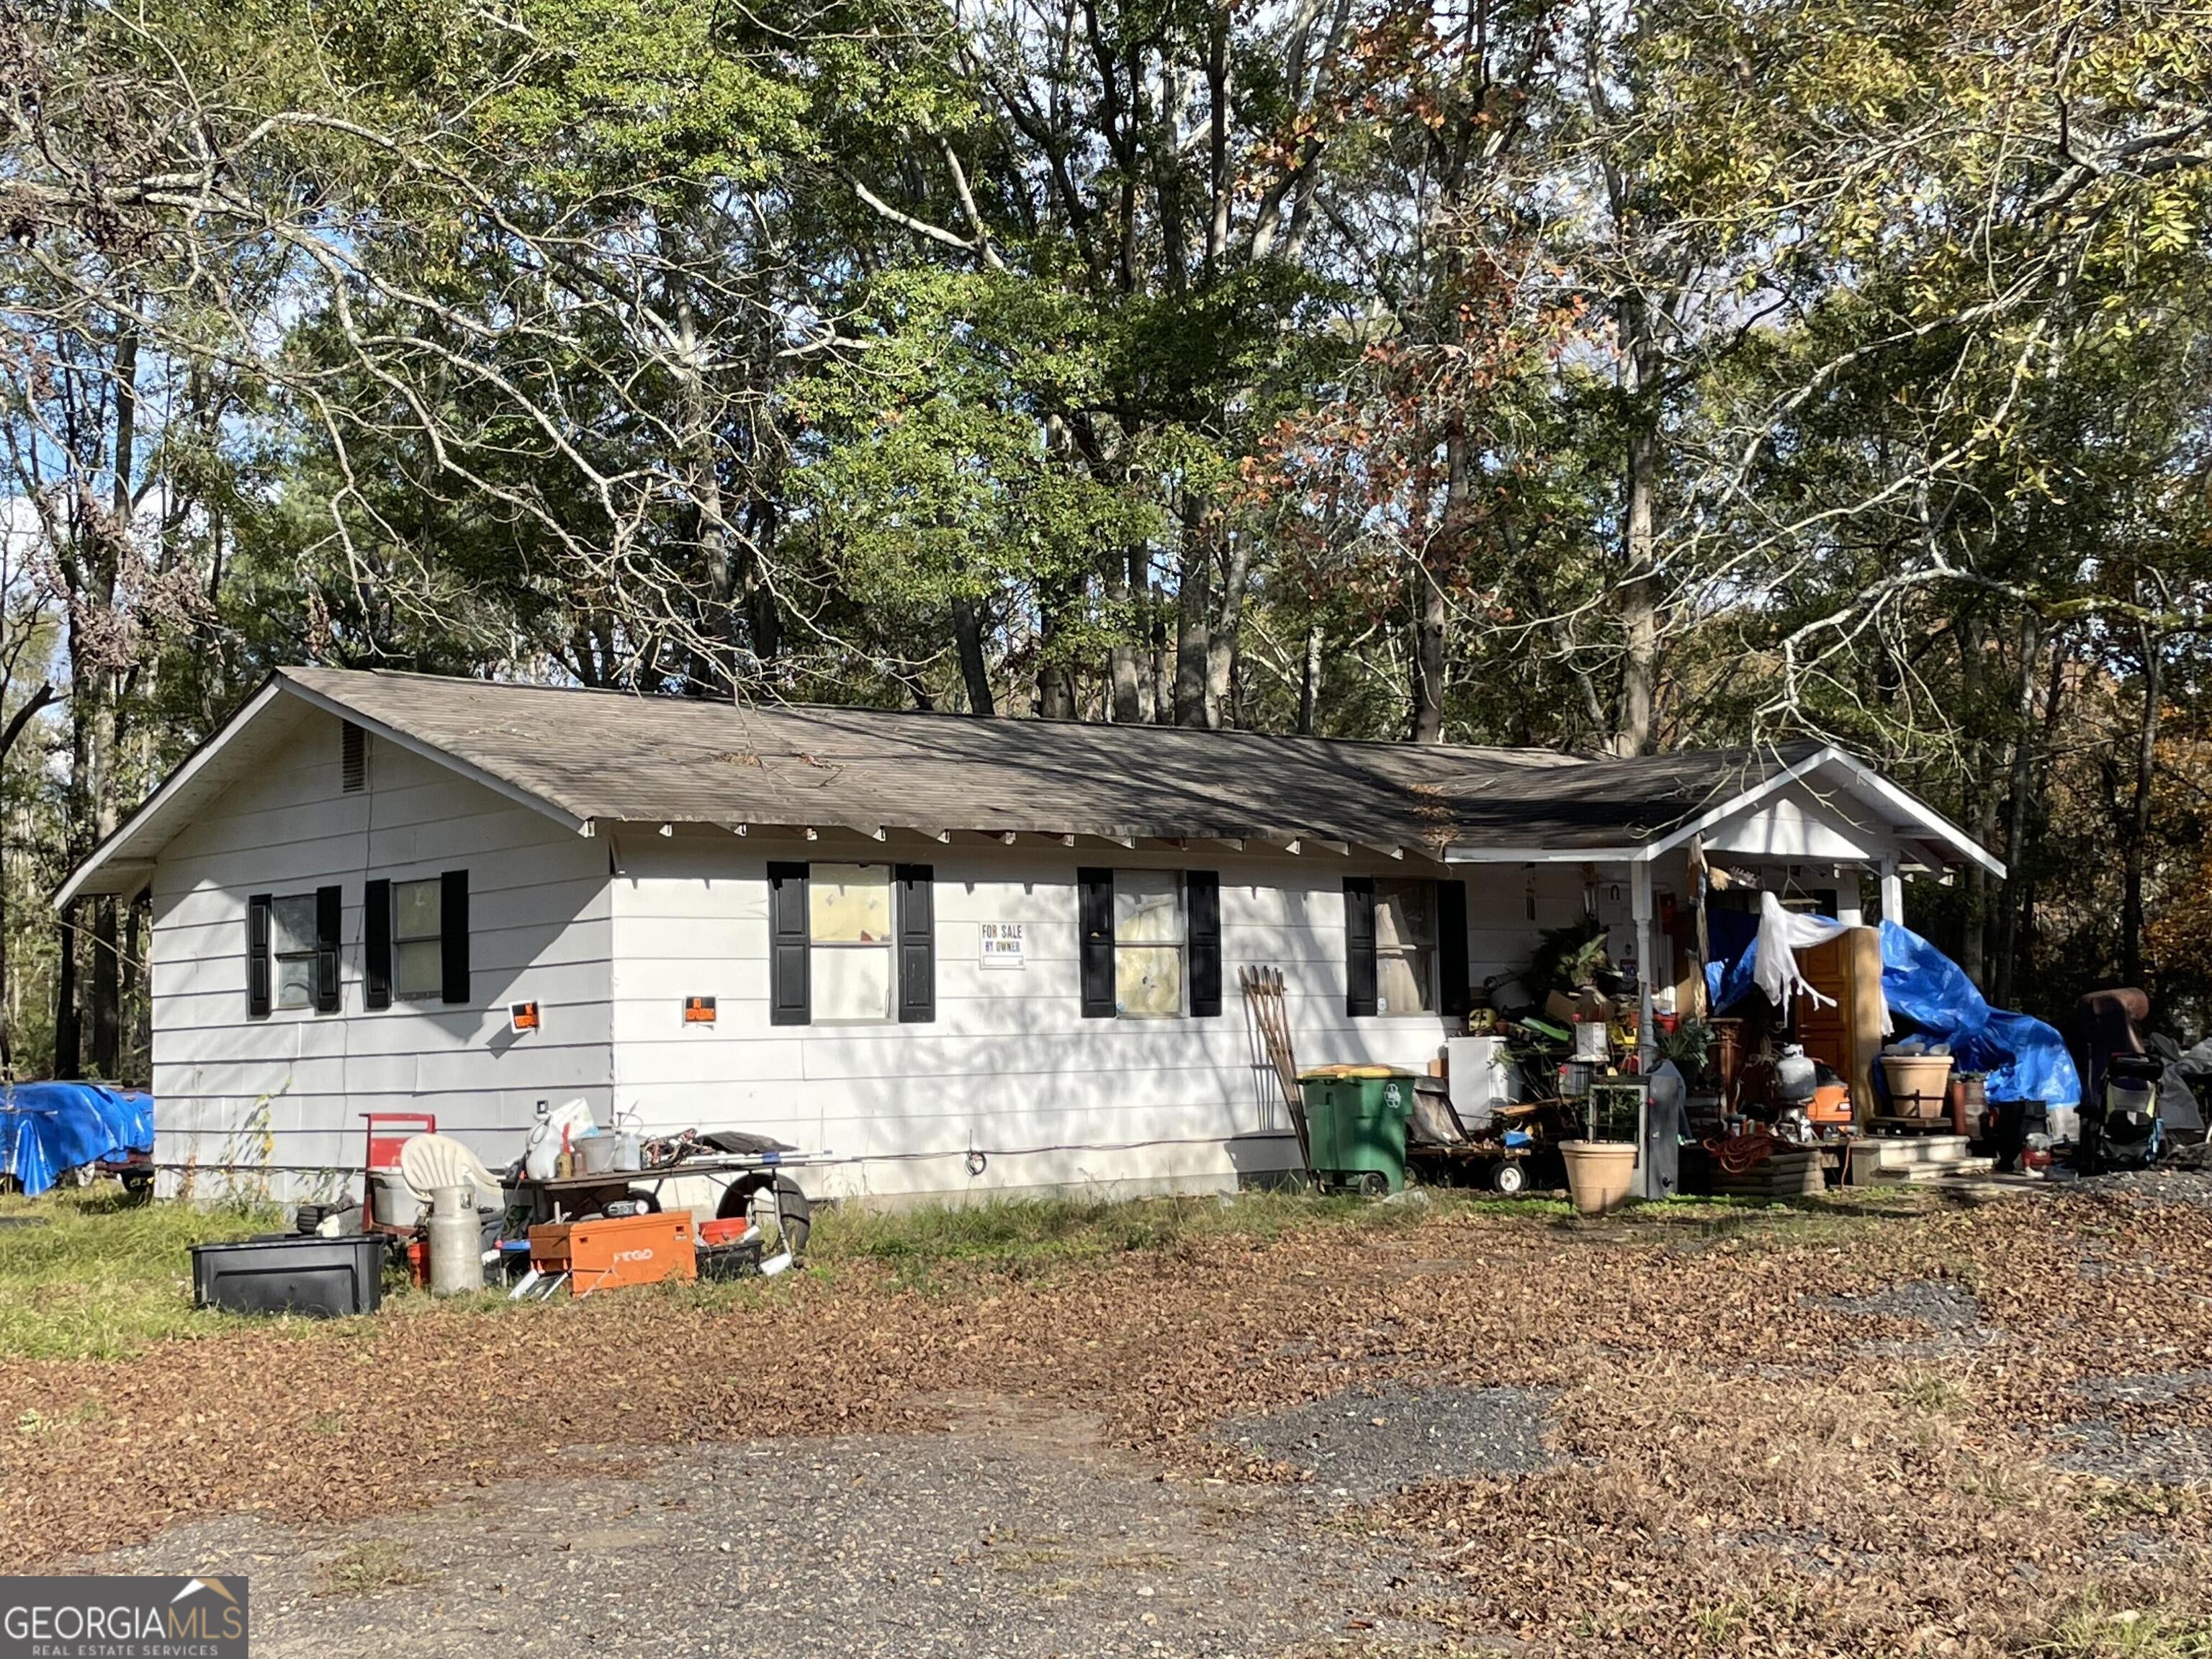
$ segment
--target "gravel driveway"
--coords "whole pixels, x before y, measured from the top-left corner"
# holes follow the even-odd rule
[[[771,1441],[662,1452],[584,1449],[554,1459],[551,1480],[519,1477],[436,1509],[343,1528],[295,1529],[240,1517],[177,1528],[153,1544],[74,1565],[102,1571],[245,1572],[252,1581],[255,1653],[263,1659],[337,1659],[381,1655],[750,1654],[1097,1659],[1121,1655],[1226,1658],[1421,1643],[1430,1632],[1389,1615],[1410,1597],[1410,1571],[1328,1522],[1331,1504],[1312,1491],[1164,1478],[1154,1464],[1102,1445],[1089,1421],[1000,1402],[965,1402],[950,1434]]]

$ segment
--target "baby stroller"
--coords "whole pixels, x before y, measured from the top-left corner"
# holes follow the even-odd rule
[[[2148,1050],[2142,1031],[2149,1014],[2148,997],[2139,988],[2121,988],[2092,992],[2077,1003],[2069,1041],[2082,1086],[2075,1168],[2080,1174],[2146,1167],[2159,1157],[2166,1139],[2158,1097],[2165,1062]]]
[[[2112,1054],[2106,1064],[2101,1099],[2084,1104],[2081,1122],[2078,1167],[2081,1174],[2148,1167],[2159,1158],[2165,1143],[2164,1128],[2159,1109],[2159,1090],[2165,1063],[2154,1054]]]

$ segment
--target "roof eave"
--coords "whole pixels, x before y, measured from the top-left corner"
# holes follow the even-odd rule
[[[124,896],[141,890],[159,847],[132,858],[131,850],[165,815],[167,808],[214,763],[239,732],[265,712],[284,691],[277,677],[272,674],[217,731],[202,742],[155,792],[86,856],[56,890],[52,903],[63,909],[86,894]]]
[[[160,833],[171,805],[216,763],[234,743],[282,699],[289,696],[358,726],[583,834],[587,821],[559,803],[535,795],[452,754],[299,683],[282,669],[272,673],[216,732],[202,742],[149,797],[76,867],[53,893],[53,907],[63,909],[82,897],[94,895],[127,896],[142,890],[160,854],[176,832]]]

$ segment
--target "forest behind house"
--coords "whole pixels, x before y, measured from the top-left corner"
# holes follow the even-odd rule
[[[1907,912],[2004,1004],[2054,1015],[2093,983],[2144,983],[2169,1026],[2201,1026],[2212,1000],[2212,744],[2204,618],[2212,588],[2212,11],[2130,0],[0,0],[0,1042],[13,1076],[146,1074],[145,902],[50,906],[58,880],[276,665],[313,660],[683,694],[1633,753],[1818,736],[1869,757],[1988,843],[2012,875],[1911,884]]]

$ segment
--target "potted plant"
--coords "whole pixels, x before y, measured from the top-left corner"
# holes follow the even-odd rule
[[[1686,1085],[1693,1088],[1705,1079],[1709,1058],[1716,1034],[1711,1027],[1698,1018],[1685,1018],[1670,1031],[1662,1028],[1656,1032],[1655,1046],[1662,1059],[1672,1061],[1681,1073]]]
[[[1559,1149],[1565,1166],[1571,1195],[1578,1214],[1601,1217],[1620,1208],[1632,1190],[1645,1084],[1642,1079],[1608,1079],[1593,1081],[1584,1100],[1584,1138],[1562,1143]]]

